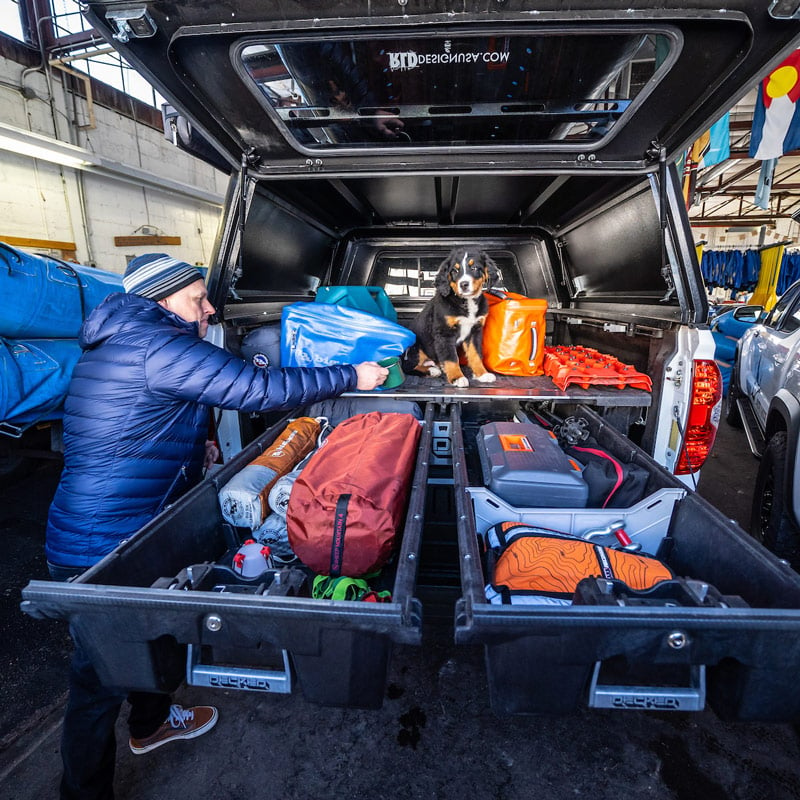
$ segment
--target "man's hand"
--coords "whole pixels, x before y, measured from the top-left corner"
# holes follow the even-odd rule
[[[216,463],[220,456],[220,451],[215,441],[211,440],[206,440],[205,445],[204,469],[206,470],[210,469],[212,465]]]
[[[354,365],[358,376],[357,389],[369,391],[384,383],[388,375],[388,369],[380,365],[373,361]]]

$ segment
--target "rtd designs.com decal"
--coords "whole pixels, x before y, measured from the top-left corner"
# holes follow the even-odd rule
[[[510,54],[507,50],[503,52],[493,51],[451,52],[451,42],[445,42],[444,53],[418,53],[412,50],[397,52],[387,52],[389,69],[393,71],[402,70],[409,70],[428,65],[449,64],[471,64],[475,63],[498,64],[503,64],[507,62]]]

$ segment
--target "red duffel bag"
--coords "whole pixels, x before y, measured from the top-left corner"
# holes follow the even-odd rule
[[[420,423],[412,414],[386,413],[376,411],[351,417],[340,423],[308,461],[293,485],[287,510],[287,532],[292,549],[304,564],[319,574],[356,577],[371,573],[383,566],[391,556],[405,509],[414,468],[421,429]]]

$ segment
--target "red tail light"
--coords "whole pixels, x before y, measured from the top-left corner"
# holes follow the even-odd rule
[[[691,399],[683,446],[674,474],[687,474],[697,471],[704,463],[714,442],[720,417],[722,394],[722,380],[719,368],[713,360],[694,360]]]

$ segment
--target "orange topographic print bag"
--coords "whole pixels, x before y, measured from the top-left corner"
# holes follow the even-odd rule
[[[579,582],[587,578],[603,578],[623,581],[631,590],[646,591],[661,582],[675,577],[672,571],[661,561],[653,557],[602,546],[572,535],[552,532],[514,522],[505,522],[494,526],[494,532],[501,543],[490,580],[497,592],[525,593],[570,601]]]

